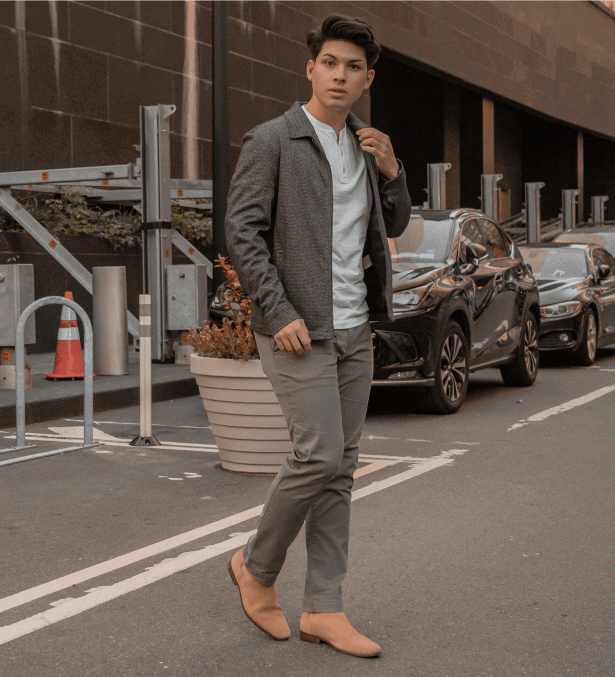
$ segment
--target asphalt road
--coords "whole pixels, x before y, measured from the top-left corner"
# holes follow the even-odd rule
[[[603,351],[593,368],[579,369],[555,363],[542,368],[534,388],[506,389],[496,370],[473,375],[466,405],[454,416],[432,417],[413,409],[413,391],[396,388],[374,390],[362,442],[362,474],[355,483],[349,575],[345,586],[346,614],[356,627],[384,646],[381,658],[369,660],[348,657],[298,639],[305,560],[302,535],[293,545],[277,586],[293,635],[288,643],[272,641],[245,619],[226,569],[227,561],[253,528],[271,478],[230,473],[220,469],[207,419],[198,397],[154,405],[155,434],[166,444],[164,449],[137,449],[121,445],[138,432],[136,407],[96,415],[96,428],[110,436],[102,447],[0,468],[0,673],[3,677],[268,676],[384,675],[458,677],[594,677],[615,675],[614,485],[615,351]],[[57,448],[79,432],[79,422],[63,420],[28,427],[40,450]],[[8,430],[0,434],[0,448],[12,445]]]

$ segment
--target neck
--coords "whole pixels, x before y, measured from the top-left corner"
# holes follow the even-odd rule
[[[324,106],[316,96],[313,96],[309,102],[305,107],[308,112],[321,122],[330,126],[334,129],[338,137],[346,122],[350,107],[339,110],[335,110],[331,108]]]

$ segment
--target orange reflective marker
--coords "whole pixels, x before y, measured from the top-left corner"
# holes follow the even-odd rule
[[[1,358],[2,362],[10,362],[11,358],[11,354],[10,351],[2,351],[2,355]]]
[[[195,251],[196,250],[192,247],[191,246],[188,250],[188,254],[191,255],[193,255]]]
[[[45,181],[49,180],[49,173],[47,172],[42,172],[42,180]]]
[[[170,251],[169,249],[165,249],[165,258],[170,258]]]
[[[184,195],[184,193],[183,189],[178,189],[177,193],[178,197],[180,197]]]
[[[189,344],[190,342],[190,335],[186,334],[182,335],[182,343],[185,344]]]
[[[51,240],[49,243],[49,247],[52,249],[53,249],[57,246],[57,242],[55,240]]]
[[[109,185],[109,180],[107,179],[103,179],[102,181],[102,185]]]

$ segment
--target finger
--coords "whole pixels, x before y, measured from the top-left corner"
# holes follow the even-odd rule
[[[294,352],[299,355],[303,355],[304,351],[303,346],[297,334],[298,333],[293,333],[290,337],[290,341],[293,347]]]
[[[297,333],[299,339],[303,345],[305,352],[309,354],[312,352],[311,345],[311,340],[308,333],[306,328],[302,327]]]
[[[281,337],[277,336],[273,338],[275,339],[276,344],[280,350],[285,350],[285,348]]]
[[[294,350],[287,336],[283,336],[281,337],[282,345],[282,350],[283,350],[287,352],[294,352]]]

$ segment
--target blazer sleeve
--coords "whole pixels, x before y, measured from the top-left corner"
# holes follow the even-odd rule
[[[407,186],[405,170],[401,161],[397,159],[399,166],[399,171],[396,177],[388,181],[381,173],[379,179],[379,186],[382,209],[387,235],[390,238],[396,238],[402,235],[409,223],[411,211],[411,202]]]
[[[263,318],[273,335],[289,323],[300,317],[287,298],[283,285],[273,264],[267,242],[267,233],[273,228],[277,195],[279,164],[279,138],[257,126],[243,137],[241,150],[228,195],[225,228],[226,241],[232,264],[237,273],[239,281],[249,298],[261,311]]]

